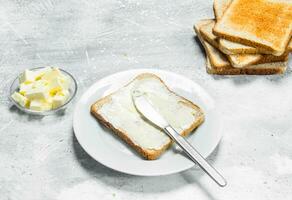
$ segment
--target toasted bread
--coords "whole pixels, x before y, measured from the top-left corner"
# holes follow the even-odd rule
[[[220,38],[219,41],[219,47],[221,51],[228,55],[239,54],[262,54],[264,53],[269,54],[270,52],[266,50],[249,46],[248,45],[244,45],[239,43],[227,40],[223,38]]]
[[[233,0],[214,0],[213,7],[216,20],[216,21],[220,20],[223,15],[225,11],[228,7],[232,1]]]
[[[207,58],[206,65],[206,69],[207,73],[217,75],[268,75],[283,74],[286,70],[287,66],[287,62],[280,62],[270,63],[260,64],[252,66],[250,66],[247,68],[224,67],[218,68],[210,63],[208,56]]]
[[[288,45],[287,50],[290,52],[292,52],[292,39],[291,39]]]
[[[269,63],[254,65],[247,66],[243,68],[235,68],[231,65],[226,56],[213,46],[206,41],[202,36],[201,31],[200,32],[201,27],[209,23],[212,23],[212,20],[202,20],[195,24],[194,29],[206,52],[207,56],[207,64],[206,68],[208,73],[212,74],[225,75],[239,75],[241,74],[260,75],[281,74],[284,73],[287,67],[287,62],[281,62]]]
[[[190,101],[172,92],[158,76],[149,73],[145,73],[139,75],[129,83],[115,92],[96,101],[91,107],[91,112],[99,121],[101,123],[110,129],[124,141],[138,152],[142,156],[146,159],[151,160],[156,159],[171,145],[172,141],[162,130],[154,125],[142,116],[137,110],[133,102],[131,94],[133,90],[139,88],[139,90],[146,94],[147,97],[159,111],[167,120],[181,135],[185,136],[189,134],[203,122],[204,118],[203,110]]]
[[[292,4],[291,0],[284,1],[274,0],[233,0],[226,11],[224,13],[222,17],[216,24],[213,30],[214,34],[228,40],[258,48],[263,49],[272,54],[278,56],[282,55],[285,52],[292,35]]]
[[[259,54],[243,54],[229,55],[227,54],[226,56],[234,67],[242,67],[254,64],[262,58],[263,57]],[[206,40],[216,48],[218,49],[219,48],[218,37],[214,35],[212,31],[215,24],[215,20],[209,20],[210,23],[205,24],[201,26],[200,31],[202,35],[202,37]],[[211,61],[212,63],[212,58]]]
[[[220,38],[218,39],[219,43],[219,47],[220,49],[223,53],[232,55],[233,54],[262,54],[269,53],[269,52],[263,49],[251,47],[252,46],[245,45],[227,40],[222,38]],[[216,18],[217,21],[220,20],[223,15],[225,11],[228,7],[232,1],[233,0],[214,0],[214,5],[213,5]],[[286,52],[291,52],[292,50],[292,38],[289,43],[288,47],[286,50]]]
[[[230,55],[226,55],[233,67],[240,68],[242,68],[251,65],[267,63],[276,62],[284,62],[288,60],[289,54],[287,53],[284,54],[280,56],[276,56],[267,54],[240,54]]]
[[[213,23],[213,20],[211,19],[205,19],[207,20],[202,20],[197,23],[194,25],[194,29],[198,37],[205,49],[207,55],[213,67],[214,66],[218,68],[231,66],[230,65],[230,63],[225,55],[218,51],[215,47],[218,46],[218,43],[217,43],[215,38],[209,37],[205,37],[210,39],[207,41],[204,37],[203,39],[202,27],[203,27],[212,23]]]
[[[269,52],[265,50],[258,48],[256,48],[238,43],[234,42],[221,38],[219,38],[219,47],[222,52],[226,54],[232,55],[233,54],[269,54]],[[283,55],[288,53],[292,51],[292,41],[291,39],[285,52]]]
[[[286,53],[280,56],[277,56],[265,54],[264,53],[259,61],[257,61],[257,64],[269,63],[274,62],[287,62],[289,58],[289,53]]]

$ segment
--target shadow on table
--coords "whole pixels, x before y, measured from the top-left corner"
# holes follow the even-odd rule
[[[245,75],[233,76],[229,75],[225,76],[219,75],[212,75],[215,81],[216,80],[220,81],[221,80],[230,80],[236,85],[243,85],[254,82],[255,81],[259,79],[264,79],[270,82],[277,84],[279,84],[286,81],[289,77],[291,77],[292,72],[291,69],[287,68],[287,70],[284,74],[280,75]]]
[[[162,193],[179,188],[186,185],[191,184],[203,191],[211,200],[215,199],[200,183],[200,179],[204,174],[200,168],[196,166],[186,171],[176,174],[169,175],[163,176],[149,177],[135,176],[122,173],[111,169],[104,166],[96,161],[88,155],[80,145],[77,140],[73,132],[72,136],[74,153],[74,154],[80,165],[83,169],[87,171],[91,176],[96,178],[106,184],[116,188],[120,190],[124,190],[133,192],[156,193]],[[220,144],[208,158],[208,160],[212,165],[216,160]],[[212,182],[211,178],[209,182]],[[209,184],[215,184],[214,182]]]
[[[14,105],[12,105],[9,107],[9,111],[12,113],[14,113],[21,117],[26,119],[28,121],[41,121],[44,117],[45,116],[38,115],[34,115],[28,114],[23,111],[19,109]]]
[[[41,122],[46,121],[46,122],[50,121],[52,122],[58,120],[60,120],[65,117],[66,110],[64,110],[57,112],[53,114],[45,115],[37,115],[26,113],[18,108],[14,105],[10,105],[9,108],[10,113],[17,115],[19,121],[26,121],[31,122],[29,121],[37,122]]]

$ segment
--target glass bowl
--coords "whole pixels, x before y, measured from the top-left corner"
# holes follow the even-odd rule
[[[24,112],[29,114],[36,115],[49,115],[57,113],[64,111],[73,99],[75,96],[77,92],[77,83],[74,77],[68,72],[64,70],[59,68],[60,71],[69,78],[71,83],[69,89],[70,95],[69,97],[63,105],[57,108],[49,110],[43,111],[39,111],[28,109],[30,108],[23,107],[16,102],[11,96],[14,92],[19,90],[19,78],[21,74],[18,75],[13,81],[10,87],[10,91],[9,98],[13,104],[14,105],[19,109]],[[44,68],[46,67],[40,67],[36,68],[32,68],[28,70],[34,71],[39,70]]]

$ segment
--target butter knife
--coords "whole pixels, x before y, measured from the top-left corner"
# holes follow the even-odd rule
[[[184,138],[167,122],[164,118],[152,105],[148,100],[144,93],[138,90],[133,90],[132,95],[133,101],[135,106],[139,113],[143,115],[147,119],[154,124],[160,128],[175,142],[179,145],[192,161],[198,164],[205,173],[209,175],[219,186],[223,187],[227,185],[227,183],[223,176],[203,158],[201,154]]]

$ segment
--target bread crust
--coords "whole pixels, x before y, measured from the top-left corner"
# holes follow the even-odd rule
[[[286,53],[281,56],[267,55],[263,54],[261,58],[256,64],[270,63],[273,62],[284,62],[288,61],[289,55],[289,53]]]
[[[219,49],[224,53],[228,55],[241,54],[270,54],[271,52],[267,50],[257,47],[257,48],[249,46],[246,46],[246,48],[237,47],[235,48],[231,48],[225,45],[222,39],[223,38],[219,38]]]
[[[241,68],[252,65],[257,64],[262,58],[262,56],[261,55],[253,54],[239,54],[237,55],[226,55],[232,66],[236,68]],[[251,58],[248,57],[251,56]]]
[[[118,135],[121,139],[135,150],[144,158],[148,160],[154,160],[160,157],[165,150],[166,150],[171,146],[172,142],[173,141],[171,141],[163,146],[159,149],[145,149],[134,143],[128,136],[125,130],[115,127],[103,117],[101,113],[99,113],[99,110],[102,106],[111,101],[111,97],[115,92],[112,93],[100,99],[94,103],[91,107],[90,111],[93,116],[102,124],[111,130],[114,134]],[[169,89],[167,85],[164,83],[162,79],[154,74],[148,73],[142,73],[136,77],[130,82],[123,87],[126,87],[131,83],[136,80],[145,79],[145,78],[154,77],[158,79],[168,90],[170,92],[183,99],[182,103],[186,104],[186,105],[191,107],[196,110],[197,110],[197,118],[191,125],[191,126],[184,130],[181,134],[182,136],[186,136],[189,134],[196,128],[201,124],[203,123],[204,119],[204,115],[202,110],[196,105],[190,101],[181,96],[178,95]]]
[[[213,7],[213,9],[216,21],[221,19],[221,18],[223,15],[225,11],[229,6],[232,0],[214,0]]]
[[[213,23],[213,20],[211,19],[204,19],[206,20],[201,20],[196,24],[195,24],[193,28],[202,44],[209,59],[209,60],[214,67],[219,68],[230,67],[230,63],[227,59],[225,55],[224,55],[220,52],[217,53],[219,54],[214,54],[216,53],[212,52],[213,48],[215,52],[215,50],[213,46],[207,42],[205,42],[201,31],[200,28],[211,23]],[[212,41],[211,39],[213,45],[216,46],[216,41]],[[216,57],[220,57],[220,59],[216,59]]]
[[[207,57],[206,65],[206,69],[207,73],[217,75],[269,75],[282,74],[286,71],[286,67],[275,66],[272,68],[241,68],[227,67],[219,68],[213,67],[208,58]],[[267,65],[270,63],[266,63]]]
[[[238,68],[220,69],[213,68],[211,69],[207,68],[207,73],[215,75],[268,75],[283,74],[285,71],[282,69],[268,69],[270,70],[264,69],[259,69],[261,70],[255,69],[242,69]]]

